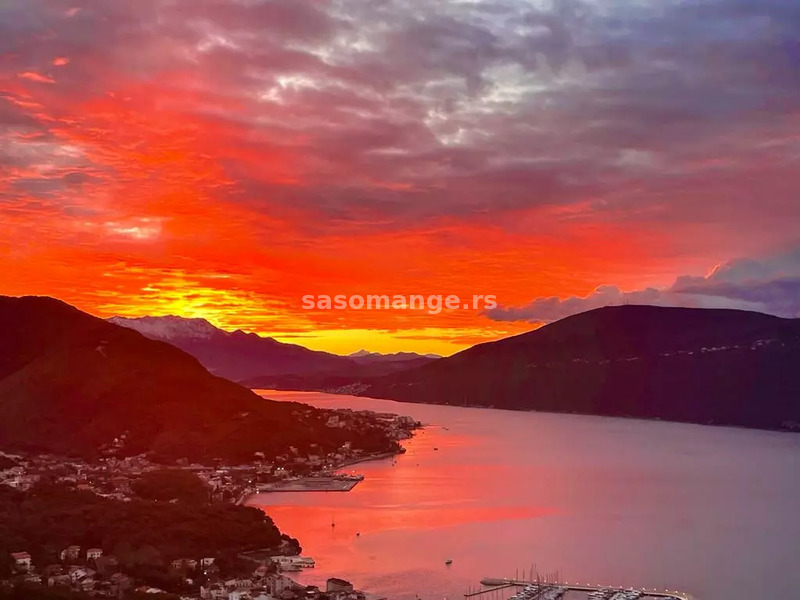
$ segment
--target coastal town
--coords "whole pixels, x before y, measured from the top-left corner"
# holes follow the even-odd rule
[[[290,577],[293,572],[315,567],[314,559],[299,555],[299,543],[283,535],[278,545],[268,548],[244,548],[234,554],[159,556],[161,571],[167,574],[170,584],[161,589],[138,568],[127,572],[114,547],[82,547],[75,542],[39,560],[28,547],[15,548],[0,559],[0,599],[4,590],[49,589],[74,594],[63,597],[130,598],[144,597],[167,600],[293,600],[301,598],[312,600],[363,600],[368,596],[343,579],[331,577],[321,586],[303,586]],[[95,460],[40,454],[33,455],[0,453],[0,488],[31,494],[44,485],[91,495],[108,502],[133,504],[145,501],[166,507],[181,501],[145,488],[142,482],[176,474],[202,482],[203,502],[211,506],[244,504],[251,494],[272,491],[349,490],[364,477],[340,472],[343,468],[360,462],[387,457],[386,453],[370,454],[344,443],[332,453],[313,448],[306,454],[291,446],[281,455],[270,457],[256,455],[248,464],[195,464],[183,459],[172,465],[159,464],[146,455],[122,456],[114,449],[125,445],[122,438]],[[327,427],[353,427],[362,422],[379,423],[393,440],[407,439],[421,424],[409,418],[391,414],[344,409],[330,412]]]
[[[93,461],[46,454],[24,455],[11,455],[0,453],[0,484],[25,491],[43,479],[72,486],[76,489],[90,491],[100,496],[125,501],[132,499],[132,483],[145,473],[164,468],[164,465],[153,461],[147,455],[119,456],[117,451],[125,443],[124,434],[115,443],[104,449],[103,456]],[[249,494],[258,492],[260,485],[291,481],[304,477],[328,477],[347,466],[368,460],[389,457],[391,453],[383,452],[372,454],[351,447],[348,441],[332,452],[327,453],[315,444],[310,453],[304,454],[291,445],[284,454],[269,458],[260,453],[255,454],[251,462],[244,464],[226,464],[221,461],[211,465],[191,463],[183,458],[170,467],[194,473],[207,484],[211,500],[242,502]],[[408,439],[421,424],[409,417],[364,410],[339,409],[333,411],[327,422],[328,427],[358,427],[361,423],[380,424],[391,439],[398,441]]]
[[[365,600],[369,597],[363,592],[354,589],[352,583],[335,577],[328,578],[324,587],[301,585],[282,572],[284,568],[291,571],[301,568],[314,568],[313,558],[277,556],[258,560],[242,553],[241,558],[252,563],[250,572],[234,577],[224,577],[221,569],[217,566],[215,557],[179,558],[170,561],[170,569],[182,577],[187,590],[197,588],[194,592],[173,594],[152,586],[138,585],[134,578],[120,571],[118,560],[112,555],[106,555],[101,548],[83,548],[72,544],[61,551],[58,562],[44,565],[34,565],[31,554],[25,551],[11,553],[12,567],[11,577],[0,581],[0,598],[4,589],[31,589],[44,586],[74,592],[76,598],[86,597],[119,599],[142,596],[156,600],[296,600],[301,598],[311,600]]]

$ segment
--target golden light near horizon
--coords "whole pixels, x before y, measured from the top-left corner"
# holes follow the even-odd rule
[[[307,341],[315,347],[343,352],[357,345],[445,353],[594,307],[625,302],[746,308],[790,316],[800,311],[794,292],[779,283],[800,276],[795,136],[798,120],[793,104],[794,58],[766,42],[748,63],[738,54],[740,15],[721,15],[730,27],[693,29],[700,42],[719,48],[714,69],[676,51],[672,67],[633,29],[626,37],[639,68],[592,49],[617,37],[597,7],[584,7],[597,17],[574,31],[567,46],[545,43],[513,19],[485,18],[480,3],[447,2],[411,10],[401,3],[357,4],[338,12],[325,2],[268,3],[281,16],[268,19],[258,3],[146,6],[67,11],[42,5],[34,21],[23,17],[34,5],[18,5],[7,14],[8,42],[21,50],[6,56],[6,83],[0,104],[5,112],[0,239],[4,294],[52,294],[99,315],[173,314],[205,318],[218,326]],[[299,299],[306,294],[495,294],[498,309],[435,315],[349,310],[308,315]],[[563,22],[565,32],[580,19],[574,10],[520,3],[518,9],[543,22]],[[458,49],[475,43],[474,34],[484,40],[505,40],[483,60],[463,61]],[[664,7],[674,18],[664,21],[644,4],[633,12],[681,36],[679,8]],[[140,21],[139,36],[112,52],[115,30]],[[775,28],[753,25],[762,44],[788,23],[770,20]],[[676,94],[669,83],[680,68],[695,73]],[[451,32],[413,27],[445,17],[454,25]],[[76,29],[96,32],[79,50],[71,45]],[[707,106],[725,106],[729,112],[712,119]],[[729,102],[728,89],[744,90],[739,103]],[[28,35],[41,41],[36,53],[29,52]],[[750,294],[754,284],[767,286],[770,294]],[[653,89],[640,95],[642,72]],[[17,18],[33,29],[14,29]],[[385,33],[368,26],[385,21]]]

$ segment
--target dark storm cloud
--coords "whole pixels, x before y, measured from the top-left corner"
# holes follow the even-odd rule
[[[796,128],[800,97],[800,5],[784,1],[705,0],[690,4],[674,0],[648,3],[508,0],[477,2],[420,3],[403,0],[364,2],[354,0],[190,1],[145,0],[134,2],[32,0],[0,6],[0,53],[10,56],[1,66],[7,76],[31,73],[54,84],[18,79],[17,87],[36,88],[52,119],[68,118],[75,105],[135,85],[156,85],[147,96],[155,108],[179,110],[189,119],[218,123],[222,134],[216,157],[236,186],[229,199],[269,213],[287,209],[274,203],[291,199],[293,210],[345,222],[401,226],[438,216],[504,219],[507,212],[584,202],[602,218],[637,219],[646,205],[668,220],[703,220],[704,206],[734,204],[738,220],[752,212],[752,197],[730,199],[726,183],[763,154],[754,144],[765,144],[788,159],[774,163],[771,175],[789,183],[761,201],[759,210],[778,205],[782,217],[800,216],[786,201],[798,189],[796,145],[780,133]],[[242,161],[244,152],[289,156],[293,187],[284,187],[259,160]],[[30,127],[39,110],[0,116]],[[621,190],[636,195],[635,202],[618,198]],[[69,64],[55,66],[58,56],[69,57]],[[702,203],[684,200],[699,193]]]

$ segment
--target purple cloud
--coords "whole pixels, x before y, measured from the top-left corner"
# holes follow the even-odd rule
[[[705,277],[681,276],[667,289],[646,288],[642,290],[624,291],[613,285],[602,285],[585,297],[574,296],[563,299],[554,297],[538,298],[523,306],[513,307],[500,306],[485,313],[490,319],[498,321],[527,321],[537,323],[546,323],[561,319],[570,315],[605,306],[628,304],[644,304],[662,306],[681,306],[703,308],[729,308],[758,311],[785,317],[800,317],[800,248],[791,252],[760,260],[748,259],[736,259],[721,265]]]

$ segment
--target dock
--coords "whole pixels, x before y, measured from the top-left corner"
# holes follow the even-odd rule
[[[483,578],[480,584],[488,588],[464,594],[465,598],[479,598],[484,595],[495,594],[501,590],[510,591],[517,588],[521,591],[527,589],[536,589],[525,595],[525,600],[556,600],[568,592],[582,592],[590,594],[594,597],[601,597],[607,600],[620,600],[635,596],[644,600],[695,600],[690,594],[676,590],[668,590],[624,588],[613,586],[604,586],[567,582],[544,582],[499,578]]]
[[[363,480],[363,476],[338,476],[337,475],[324,477],[308,477],[293,479],[287,479],[267,484],[260,485],[255,489],[255,493],[288,492],[310,492],[329,491],[344,492],[352,490],[359,482]]]

